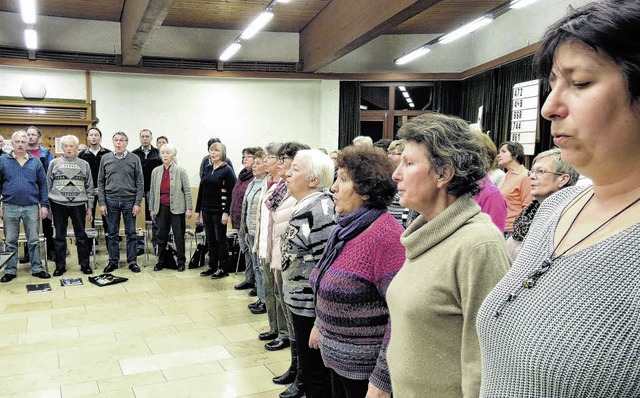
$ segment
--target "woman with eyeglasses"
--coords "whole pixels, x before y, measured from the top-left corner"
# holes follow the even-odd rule
[[[505,237],[509,237],[513,230],[513,223],[517,215],[527,206],[532,202],[531,191],[531,187],[526,167],[524,167],[524,151],[522,145],[517,142],[510,141],[500,144],[499,152],[497,157],[499,166],[505,168],[507,172],[500,182],[498,186],[507,204],[507,216],[504,229]]]
[[[541,110],[542,116],[551,122],[551,134],[564,162],[592,180],[593,185],[566,188],[545,199],[539,208],[518,256],[511,269],[486,298],[480,309],[477,325],[483,364],[481,397],[640,397],[640,198],[640,39],[640,1],[600,0],[569,11],[567,15],[548,28],[534,59],[540,76],[548,78],[551,90]]]
[[[514,222],[513,234],[506,240],[507,250],[512,260],[515,260],[519,252],[525,237],[540,205],[543,201],[556,192],[564,188],[575,185],[578,179],[579,175],[571,165],[562,162],[560,149],[556,148],[538,154],[534,159],[532,167],[528,174],[531,181],[531,193],[534,199],[516,218]]]

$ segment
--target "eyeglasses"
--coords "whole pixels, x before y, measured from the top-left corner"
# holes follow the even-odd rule
[[[283,155],[285,156],[279,156],[278,158],[278,162],[285,163],[283,162],[287,159],[292,159],[294,158],[289,156]]]
[[[403,154],[399,152],[389,152],[388,155],[393,156],[400,156]]]
[[[253,159],[254,157],[253,155],[247,155],[249,156],[244,156],[242,157],[243,161],[245,159]]]
[[[532,177],[534,174],[536,178],[539,178],[545,175],[546,174],[558,175],[562,175],[565,173],[559,173],[555,172],[547,171],[543,169],[535,169],[537,170],[532,170],[528,172],[528,176],[531,177]]]

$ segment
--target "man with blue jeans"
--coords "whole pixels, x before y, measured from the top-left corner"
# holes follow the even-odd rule
[[[104,269],[105,274],[117,270],[120,256],[118,238],[119,234],[120,216],[122,215],[124,222],[126,241],[127,263],[131,271],[137,273],[140,269],[137,264],[137,242],[135,220],[141,208],[140,207],[144,192],[142,168],[140,160],[137,156],[126,150],[128,143],[128,136],[123,132],[116,132],[113,137],[114,151],[103,156],[101,160],[98,177],[98,199],[101,214],[106,217],[107,223],[107,245],[109,260],[108,264]]]
[[[0,210],[0,215],[3,219],[6,244],[5,251],[16,252],[18,241],[21,219],[23,224],[28,243],[32,275],[42,279],[47,279],[51,277],[49,273],[43,269],[40,257],[39,240],[39,218],[46,218],[48,214],[48,200],[46,180],[44,168],[40,160],[26,152],[27,142],[27,134],[23,131],[16,131],[12,137],[12,144],[14,149],[10,154],[0,157],[0,194],[2,198],[2,206]],[[17,257],[13,256],[7,263],[5,273],[0,282],[9,282],[17,277]]]

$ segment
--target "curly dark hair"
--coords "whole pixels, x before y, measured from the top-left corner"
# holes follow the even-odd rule
[[[432,113],[428,113],[412,119],[399,130],[398,137],[407,141],[419,144],[425,147],[426,155],[431,165],[432,172],[442,174],[447,166],[454,168],[454,175],[446,187],[447,192],[455,197],[459,197],[467,193],[474,195],[480,191],[477,181],[483,178],[486,174],[488,160],[485,155],[485,151],[479,138],[471,131],[467,122],[457,117]]]
[[[368,196],[363,205],[370,208],[381,209],[385,208],[391,204],[397,191],[396,185],[392,178],[394,167],[382,149],[373,147],[363,146],[359,147],[349,146],[342,151],[337,160],[338,168],[344,168],[353,182],[355,192],[360,195]]]

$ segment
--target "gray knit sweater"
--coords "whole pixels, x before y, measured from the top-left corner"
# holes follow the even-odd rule
[[[129,151],[124,158],[119,159],[115,156],[115,152],[111,152],[106,154],[102,157],[99,169],[98,182],[98,201],[101,206],[106,206],[106,198],[113,200],[126,200],[135,199],[135,205],[140,206],[144,193],[144,182],[142,168],[139,157]]]
[[[50,201],[67,206],[79,206],[86,204],[89,208],[93,208],[93,183],[90,166],[87,162],[77,157],[71,158],[62,157],[52,160],[47,171],[47,179],[48,197]]]
[[[520,252],[511,270],[486,298],[480,310],[477,323],[483,363],[481,397],[551,397],[555,398],[582,397],[640,397],[640,282],[640,222],[597,244],[556,260],[547,272],[541,276],[532,289],[526,289],[504,307],[500,316],[495,318],[496,310],[523,281],[528,274],[548,258],[553,249],[553,237],[560,215],[567,205],[583,191],[585,187],[573,187],[562,190],[545,200],[538,211]]]

